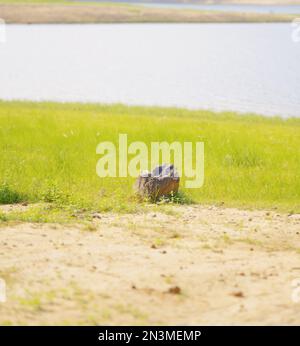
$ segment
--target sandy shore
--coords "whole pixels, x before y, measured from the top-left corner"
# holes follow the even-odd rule
[[[71,4],[66,5],[58,4],[0,4],[0,18],[4,19],[6,23],[31,24],[54,23],[140,23],[144,22],[149,23],[159,23],[163,22],[172,23],[205,23],[214,22],[218,23],[235,22],[290,22],[294,17],[293,15],[257,14],[250,13],[246,14],[234,13],[206,12],[191,10],[177,10],[169,9],[147,8],[131,6],[124,6],[96,5],[90,4],[86,5],[82,4],[75,5]]]
[[[96,214],[92,223],[88,225],[63,226],[56,224],[7,224],[2,222],[0,229],[0,276],[7,283],[7,303],[0,303],[0,325],[55,324],[151,324],[181,324],[270,325],[281,324],[300,325],[299,304],[291,298],[297,293],[292,285],[294,280],[300,279],[300,215],[290,215],[264,211],[248,211],[198,206],[182,206],[171,209],[167,214],[151,211],[147,213],[131,215],[107,214]],[[0,207],[7,212],[16,207]]]

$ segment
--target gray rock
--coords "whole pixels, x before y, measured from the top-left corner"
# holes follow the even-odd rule
[[[157,167],[151,172],[144,172],[137,178],[136,185],[137,192],[142,196],[150,198],[153,200],[155,200],[163,196],[167,196],[177,193],[179,188],[180,179],[173,165],[171,164],[164,164]]]

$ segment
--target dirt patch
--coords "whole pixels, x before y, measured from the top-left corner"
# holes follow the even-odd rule
[[[0,303],[0,324],[61,324],[65,325],[72,324],[149,324],[170,325],[183,324],[187,325],[202,324],[249,325],[254,324],[273,325],[277,324],[300,325],[299,304],[292,300],[292,281],[300,278],[300,216],[261,211],[248,211],[211,207],[183,206],[174,208],[167,214],[152,212],[132,215],[100,214],[93,222],[93,228],[82,225],[69,227],[53,224],[30,224],[8,225],[0,227],[0,277],[6,280],[7,288],[7,303]]]

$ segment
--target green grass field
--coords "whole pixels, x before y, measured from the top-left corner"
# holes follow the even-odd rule
[[[127,133],[129,142],[142,141],[150,145],[150,141],[193,141],[205,141],[205,183],[201,189],[181,189],[181,202],[189,202],[200,203],[252,208],[277,208],[284,211],[300,212],[300,119],[291,119],[287,120],[251,115],[239,115],[232,113],[216,113],[205,111],[191,111],[180,109],[140,107],[130,107],[119,105],[67,104],[51,103],[0,102],[0,204],[6,204],[24,202],[49,202],[61,208],[81,208],[98,211],[135,211],[143,207],[134,196],[133,188],[134,178],[99,178],[96,173],[96,163],[100,157],[96,153],[96,147],[99,142],[110,140],[117,144],[119,133]]]

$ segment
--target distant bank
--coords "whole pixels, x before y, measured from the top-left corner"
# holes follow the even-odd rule
[[[80,3],[76,4],[70,3],[34,3],[4,3],[0,1],[0,17],[7,23],[23,24],[78,23],[178,23],[217,23],[266,22],[289,22],[295,18],[295,15],[285,14],[245,13],[228,13],[212,11],[182,10],[163,8],[149,8],[131,5],[124,5],[93,3]]]

